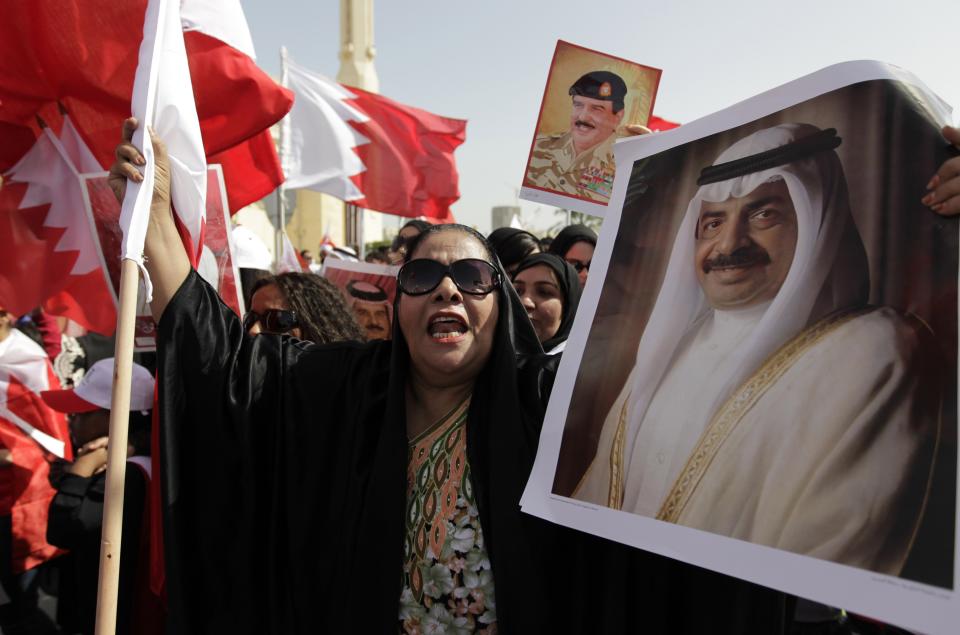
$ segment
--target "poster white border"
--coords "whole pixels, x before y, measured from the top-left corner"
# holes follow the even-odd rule
[[[572,49],[601,58],[612,60],[637,68],[642,68],[656,72],[657,77],[654,83],[646,125],[653,113],[663,73],[662,69],[657,68],[605,52],[559,39],[555,46],[539,108],[534,133],[527,156],[518,197],[529,202],[542,203],[599,217],[604,217],[609,203],[613,201],[612,197],[605,203],[594,202],[586,198],[568,195],[554,190],[527,185],[527,177],[538,134],[540,134],[543,115],[547,106],[553,75],[558,66],[558,56],[562,48]],[[616,141],[626,137],[619,137]]]
[[[933,586],[767,547],[551,494],[567,412],[587,340],[593,323],[621,219],[631,170],[619,170],[592,264],[591,272],[560,367],[544,422],[536,460],[521,501],[523,511],[557,523],[806,598],[925,633],[955,633],[960,622],[960,592],[957,587],[957,573],[960,568],[955,532],[953,590]],[[626,166],[651,155],[760,119],[805,101],[852,84],[874,80],[895,80],[914,87],[940,124],[951,122],[950,108],[907,71],[878,62],[858,61],[834,65],[739,103],[724,110],[666,132],[618,141],[615,146],[616,165]],[[960,528],[960,514],[956,515],[956,527]]]
[[[396,277],[400,267],[393,265],[386,265],[378,263],[357,262],[332,258],[327,257],[323,264],[320,275],[325,276],[326,269],[337,269],[366,274],[378,275],[392,277]]]
[[[87,181],[106,177],[110,176],[108,171],[98,171],[96,172],[88,172],[79,174],[80,183],[83,196],[83,203],[89,230],[95,242],[101,271],[109,291],[113,300],[115,310],[118,310],[119,302],[117,294],[110,276],[99,235],[96,226],[96,222],[93,215],[92,208]]]
[[[599,217],[605,217],[607,212],[607,205],[598,204],[544,190],[522,186],[518,197],[529,202],[541,203],[554,206],[560,208],[569,209]]]

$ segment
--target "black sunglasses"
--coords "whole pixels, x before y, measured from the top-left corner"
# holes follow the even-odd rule
[[[244,330],[249,331],[258,321],[264,331],[274,333],[285,333],[299,326],[297,314],[293,311],[277,309],[267,309],[261,315],[254,311],[247,312],[242,321]]]
[[[589,271],[592,261],[587,261],[586,263],[576,260],[568,260],[567,262],[574,267],[578,274],[585,270]]]
[[[484,260],[471,258],[456,261],[448,265],[429,259],[418,259],[412,260],[403,265],[398,274],[398,287],[402,293],[413,296],[426,294],[434,290],[448,274],[460,292],[472,295],[486,295],[501,286],[501,276],[498,270],[490,263]]]

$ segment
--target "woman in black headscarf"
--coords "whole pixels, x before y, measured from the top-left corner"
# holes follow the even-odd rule
[[[580,224],[574,224],[566,227],[555,237],[550,246],[549,252],[558,255],[576,268],[581,283],[581,287],[585,286],[597,241],[597,234],[587,226]]]
[[[432,620],[450,629],[482,631],[495,625],[503,633],[580,632],[718,632],[770,632],[783,613],[778,594],[554,525],[519,512],[519,500],[533,462],[557,358],[544,356],[517,296],[482,236],[463,226],[433,226],[412,241],[399,276],[393,341],[315,345],[277,334],[245,335],[239,320],[187,263],[170,212],[164,179],[159,178],[145,252],[155,291],[154,311],[158,326],[163,512],[170,633],[403,632]],[[120,145],[110,179],[119,195],[140,154],[129,142]],[[162,143],[154,138],[159,175],[166,159]]]
[[[536,254],[528,257],[519,264],[513,276],[513,284],[530,319],[545,352],[550,355],[562,352],[569,336],[580,300],[581,288],[577,273],[574,267],[554,254]]]
[[[515,273],[517,266],[527,256],[541,252],[539,240],[531,233],[520,229],[509,227],[501,227],[488,234],[487,241],[493,249],[507,273],[511,276]]]

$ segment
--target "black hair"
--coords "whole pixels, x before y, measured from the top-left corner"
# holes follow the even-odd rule
[[[465,233],[474,238],[482,245],[488,260],[496,265],[498,262],[496,254],[490,244],[484,236],[476,230],[468,226],[454,223],[445,224],[431,225],[414,238],[408,243],[406,252],[404,256],[404,264],[412,260],[412,256],[422,242],[430,235],[446,231],[458,231]]]
[[[433,225],[425,221],[415,219],[407,222],[402,226],[393,240],[390,246],[392,252],[403,253],[405,249],[408,254],[411,242],[415,237],[420,235]],[[405,237],[401,236],[402,231],[408,227],[412,227],[416,229],[418,233],[413,236]]]
[[[241,290],[244,302],[244,306],[249,309],[252,299],[254,291],[258,288],[257,283],[259,280],[273,277],[269,271],[260,269],[240,267],[239,269]]]
[[[549,252],[564,258],[572,246],[579,242],[587,242],[595,247],[597,243],[597,234],[593,230],[586,226],[581,224],[575,224],[566,227],[557,234],[550,246]]]
[[[145,414],[139,411],[130,411],[129,416],[128,431],[128,444],[134,447],[134,455],[149,456],[151,447],[151,439],[152,411],[147,411]]]
[[[283,295],[289,308],[297,314],[302,339],[320,344],[342,341],[364,341],[366,337],[340,291],[332,282],[315,274],[300,272],[288,272],[257,280],[251,291],[251,297],[261,288],[274,283]]]
[[[434,225],[426,221],[417,219],[413,219],[408,221],[401,227],[399,232],[408,227],[414,227],[421,233],[425,231]]]
[[[37,324],[28,315],[21,318],[11,325],[14,328],[20,331],[40,347],[46,350],[43,340],[43,336]]]
[[[528,256],[540,249],[539,239],[531,233],[523,230],[507,227],[503,227],[493,231],[488,237],[488,241],[498,256],[502,265],[508,270],[522,261]]]
[[[386,248],[382,247],[369,251],[364,258],[365,262],[372,262],[376,259],[384,263],[389,263],[389,257]]]

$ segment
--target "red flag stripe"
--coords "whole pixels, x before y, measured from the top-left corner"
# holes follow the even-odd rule
[[[63,122],[58,103],[63,105],[104,169],[112,163],[121,120],[127,117],[147,1],[108,2],[103,0],[32,0],[15,3],[0,23],[0,159],[0,173],[5,172],[29,150],[39,133],[35,118],[36,114],[57,131]],[[275,149],[257,141],[228,160],[213,157],[256,137],[281,118],[292,107],[292,93],[278,85],[246,55],[199,31],[188,31],[184,35],[204,143],[209,163],[223,162],[228,193],[237,187],[241,194],[231,197],[231,211],[236,211],[240,202],[250,203],[258,192],[260,198],[283,181]]]
[[[453,221],[450,206],[459,199],[458,174],[453,154],[455,149],[466,140],[466,121],[439,116],[357,88],[347,87],[357,97],[350,102],[371,118],[363,123],[352,121],[348,122],[372,142],[355,148],[367,170],[351,178],[364,194],[364,199],[354,202],[360,207],[408,217],[427,217],[443,221]]]

